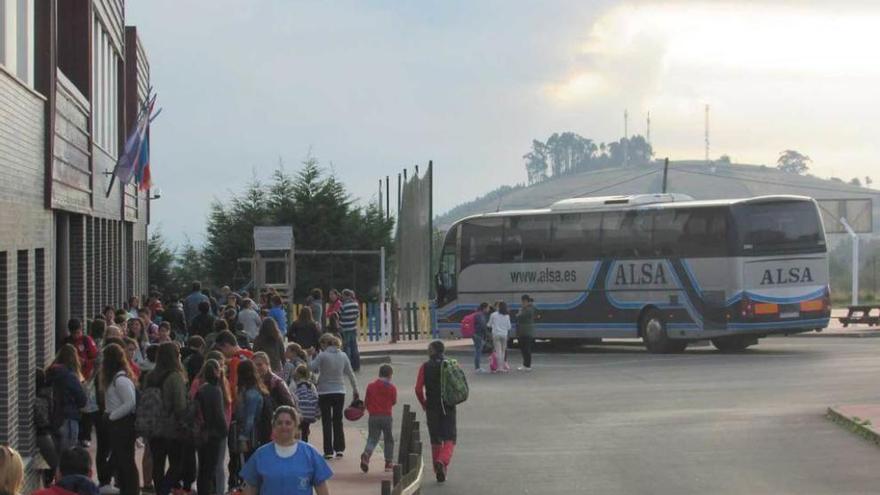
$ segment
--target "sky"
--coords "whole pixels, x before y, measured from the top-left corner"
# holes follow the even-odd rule
[[[812,157],[811,172],[822,177],[877,177],[880,69],[875,52],[880,43],[880,8],[869,2],[772,1],[724,2],[446,0],[409,2],[390,1],[186,0],[130,0],[126,2],[126,23],[137,27],[150,63],[151,77],[163,113],[151,126],[151,172],[162,197],[152,204],[151,222],[171,243],[203,244],[207,213],[213,201],[226,202],[254,177],[265,179],[280,165],[294,173],[309,152],[337,175],[361,204],[377,200],[380,179],[390,174],[394,191],[397,172],[433,160],[435,167],[434,212],[440,213],[497,187],[526,181],[523,158],[533,138],[544,140],[554,132],[573,131],[599,142],[622,138],[627,110],[629,134],[645,134],[647,112],[651,115],[651,139],[657,158],[698,159],[704,156],[705,105],[709,105],[710,158],[728,155],[736,162],[772,165],[784,149],[795,149]]]

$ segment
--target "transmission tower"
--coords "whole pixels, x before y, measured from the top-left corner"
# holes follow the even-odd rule
[[[710,144],[709,135],[709,106],[707,103],[705,106],[705,131],[704,135],[705,141],[705,160],[708,165],[709,161]]]
[[[628,111],[626,108],[624,111],[624,140],[622,141],[623,147],[623,151],[624,165],[628,165],[628,137],[627,139],[628,133]]]
[[[646,134],[646,141],[649,146],[651,143],[651,123],[650,112],[647,112]]]

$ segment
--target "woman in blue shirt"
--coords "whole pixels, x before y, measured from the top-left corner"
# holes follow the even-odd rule
[[[310,495],[314,492],[318,495],[330,495],[328,481],[333,474],[326,461],[313,446],[296,438],[300,419],[299,413],[291,406],[280,406],[273,414],[273,441],[259,448],[250,458],[239,474],[246,483],[243,491],[245,495]]]

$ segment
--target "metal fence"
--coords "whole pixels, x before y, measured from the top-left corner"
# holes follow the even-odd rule
[[[360,303],[360,314],[358,322],[358,340],[364,342],[389,342],[423,340],[439,337],[437,321],[436,309],[433,303],[428,301],[405,303],[401,305],[393,303]],[[303,305],[299,304],[293,304],[288,307],[290,315],[298,315]]]

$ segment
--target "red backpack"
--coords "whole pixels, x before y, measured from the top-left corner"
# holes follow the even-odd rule
[[[460,329],[460,333],[462,338],[470,338],[474,336],[475,330],[475,318],[478,312],[476,311],[472,313],[467,315],[461,320]]]

